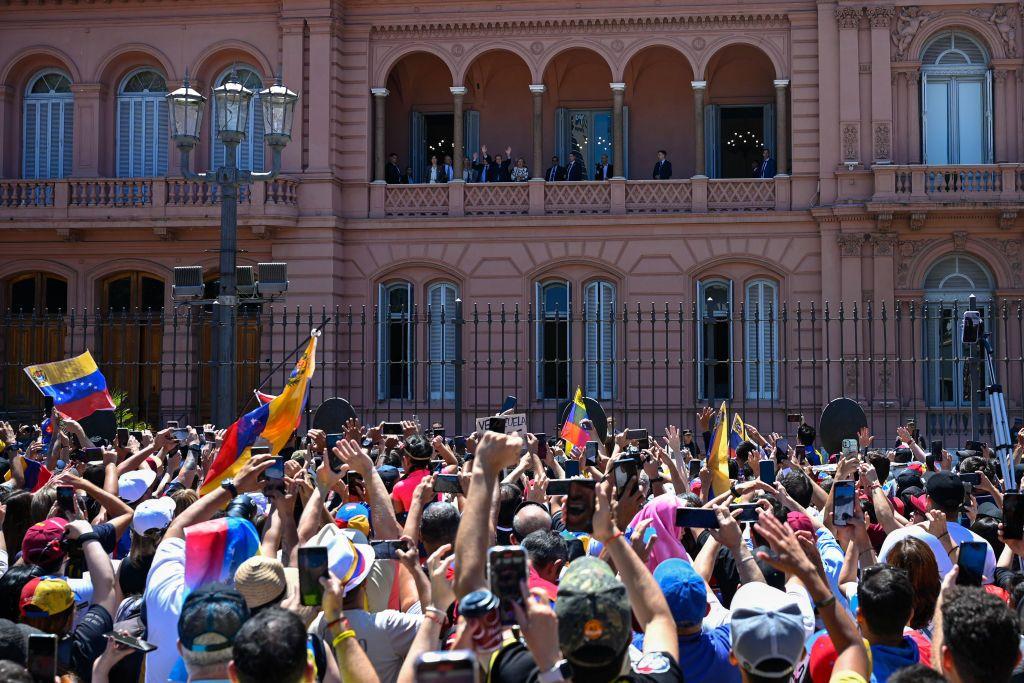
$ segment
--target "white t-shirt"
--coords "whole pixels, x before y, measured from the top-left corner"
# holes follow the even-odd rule
[[[880,562],[885,562],[894,545],[905,538],[911,537],[916,538],[926,543],[934,554],[938,567],[940,578],[944,577],[954,566],[940,540],[918,525],[908,525],[887,535],[882,545],[878,558]],[[983,583],[988,584],[992,583],[996,566],[996,560],[992,547],[986,542],[984,538],[965,527],[955,522],[947,522],[947,529],[953,542],[958,544],[969,541],[985,542],[987,547]]]
[[[147,580],[144,596],[146,613],[147,631],[146,640],[159,647],[146,656],[146,683],[165,683],[179,658],[177,647],[178,621],[185,595],[185,541],[179,537],[162,540],[156,551]]]
[[[345,610],[344,613],[356,634],[356,638],[363,648],[374,667],[381,683],[396,683],[401,667],[424,617],[393,610],[388,610],[372,613],[361,610]],[[316,634],[328,644],[331,640],[321,613],[311,625],[309,631]]]

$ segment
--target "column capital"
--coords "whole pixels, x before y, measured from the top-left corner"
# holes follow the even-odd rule
[[[467,87],[463,86],[453,86],[449,88],[452,95],[459,96],[464,96],[468,91]]]
[[[777,79],[773,80],[773,84],[776,89],[785,88],[789,87],[790,83],[790,79]]]
[[[702,80],[700,81],[691,81],[691,87],[695,90],[705,90],[707,87],[707,81]]]
[[[373,96],[378,97],[386,97],[390,94],[388,89],[384,87],[379,87],[377,88],[371,88],[370,91]]]
[[[543,94],[546,90],[546,86],[543,84],[531,84],[528,86],[531,93],[536,94]]]
[[[860,20],[863,14],[863,10],[861,7],[845,6],[839,6],[834,9],[834,14],[840,29],[855,29],[859,27]]]
[[[626,85],[624,82],[613,82],[608,84],[612,91],[624,92]]]

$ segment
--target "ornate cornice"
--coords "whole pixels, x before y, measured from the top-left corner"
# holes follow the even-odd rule
[[[866,13],[870,21],[870,25],[874,28],[889,28],[892,20],[896,16],[896,11],[895,7],[876,6],[866,8]]]
[[[859,25],[860,20],[863,15],[863,9],[859,7],[845,6],[835,7],[834,14],[840,29],[856,29]]]
[[[866,240],[866,233],[841,233],[836,237],[840,250],[841,256],[846,257],[856,257],[861,255],[861,250]]]

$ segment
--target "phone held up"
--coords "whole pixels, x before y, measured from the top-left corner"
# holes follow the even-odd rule
[[[319,578],[328,577],[328,550],[326,546],[298,547],[298,562],[300,599],[303,606],[318,606],[322,604],[323,596],[323,588]]]
[[[512,604],[519,604],[522,608],[523,604],[521,583],[527,580],[527,558],[526,551],[520,546],[494,546],[488,550],[488,563],[490,571],[491,592],[501,600],[500,609],[502,624],[509,625],[516,623],[515,614],[512,608]]]

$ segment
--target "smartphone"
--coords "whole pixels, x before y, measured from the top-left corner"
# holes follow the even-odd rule
[[[621,498],[630,480],[634,479],[638,477],[641,465],[640,459],[636,457],[625,457],[615,461],[613,468],[615,488],[619,498]]]
[[[466,454],[467,444],[466,436],[455,436],[453,442],[453,448],[456,453],[460,456]]]
[[[130,436],[128,428],[117,428],[116,436],[118,447],[123,448],[127,448]]]
[[[439,474],[435,476],[433,490],[437,493],[441,493],[464,494],[458,474]]]
[[[581,472],[580,469],[580,465],[579,461],[573,460],[567,460],[562,465],[564,473],[567,478],[571,478],[579,476]]]
[[[857,439],[843,439],[841,442],[841,451],[843,456],[845,457],[859,452],[859,443]]]
[[[981,473],[976,471],[974,472],[964,472],[958,473],[962,483],[969,484],[973,487],[979,486],[981,482]]]
[[[374,550],[376,560],[398,560],[397,550],[404,551],[408,549],[408,545],[406,541],[402,540],[385,540],[381,541],[372,541],[370,545]]]
[[[759,463],[759,479],[766,484],[774,485],[776,480],[776,464],[774,460],[761,460]]]
[[[171,434],[172,438],[179,442],[181,445],[188,441],[189,437],[189,433],[187,429],[179,428],[175,428]]]
[[[381,429],[381,433],[385,435],[404,435],[404,428],[400,422],[384,422]]]
[[[57,673],[57,656],[58,636],[53,634],[30,634],[28,638],[27,661],[27,668],[36,683],[52,683]]]
[[[62,510],[68,512],[72,512],[74,509],[74,486],[57,486],[57,501]]]
[[[415,683],[478,683],[478,669],[475,654],[470,650],[456,650],[454,651],[442,651],[424,652],[417,657],[414,667],[414,677]]]
[[[141,440],[143,435],[142,431],[133,430],[129,434],[141,443]]]
[[[741,513],[738,519],[739,522],[757,522],[759,519],[759,509],[762,507],[756,503],[750,503],[746,504],[730,505],[729,508],[730,512],[737,510],[741,510]]]
[[[165,425],[165,428],[174,429],[178,428],[179,424],[178,421],[176,421],[168,420]]]
[[[566,504],[563,513],[563,518],[566,530],[580,532],[591,533],[595,504],[595,481],[590,479],[572,479],[568,489]]]
[[[88,448],[83,449],[82,461],[89,462],[102,459],[103,455],[103,449],[98,447],[88,447]]]
[[[446,430],[443,428],[436,428],[432,430],[432,436],[436,437],[439,436],[443,438],[446,436]]]
[[[625,433],[625,438],[630,441],[643,439],[648,438],[648,431],[645,429],[627,429]]]
[[[46,418],[52,417],[54,406],[54,396],[45,395],[44,398],[44,414]]]
[[[715,529],[719,528],[719,523],[714,509],[700,508],[684,507],[676,509],[676,526],[682,527]]]
[[[803,423],[803,414],[791,413],[787,415],[787,423]]]
[[[789,445],[788,440],[781,438],[775,442],[776,456],[776,460],[783,460],[788,459]]]
[[[250,450],[253,457],[265,454],[269,454],[271,450],[269,446],[252,446]]]
[[[988,545],[983,541],[969,541],[960,543],[957,563],[959,571],[956,583],[960,585],[973,586],[982,586]]]
[[[537,451],[538,457],[542,460],[546,459],[547,455],[547,438],[545,433],[535,433],[534,436],[537,441]]]
[[[546,489],[546,494],[551,496],[562,495],[568,495],[570,485],[572,481],[571,479],[554,479],[548,481]]]
[[[651,444],[649,437],[645,437],[639,440],[638,445],[640,449],[645,451],[650,450]]]
[[[523,606],[521,583],[527,580],[527,558],[526,551],[520,546],[495,546],[488,549],[488,562],[490,573],[490,580],[491,592],[501,600],[500,611],[502,624],[508,625],[517,623],[512,608],[513,603]]]
[[[597,461],[599,443],[596,441],[588,441],[585,446],[584,452],[586,461],[588,465],[594,465]]]
[[[489,418],[487,426],[487,431],[495,432],[504,434],[506,430],[506,418],[494,416]]]
[[[216,432],[212,431],[204,431],[204,438],[206,442],[212,443],[216,441]]]
[[[984,449],[985,445],[984,442],[970,440],[966,441],[965,450],[975,451],[980,454]]]
[[[113,632],[105,633],[105,637],[130,648],[142,652],[147,653],[158,649],[156,645],[125,633]]]
[[[688,466],[689,470],[688,474],[690,479],[693,480],[699,477],[700,470],[703,468],[704,462],[701,460],[695,458],[690,460]]]
[[[321,577],[328,577],[328,549],[324,546],[298,547],[298,564],[301,604],[305,606],[318,606],[322,604],[323,594],[323,587],[319,581]]]
[[[498,412],[501,413],[515,409],[517,406],[517,397],[512,395],[507,395],[504,400],[502,406]]]
[[[933,463],[942,459],[943,444],[943,440],[932,440],[930,444],[930,456]]]
[[[855,483],[851,480],[834,481],[833,488],[833,500],[834,506],[833,510],[834,520],[834,524],[838,526],[846,526],[855,513]]]
[[[1024,494],[1018,492],[1008,492],[1003,494],[1003,515],[1004,537],[1008,539],[1019,539],[1024,538],[1024,500],[1021,499]]]

